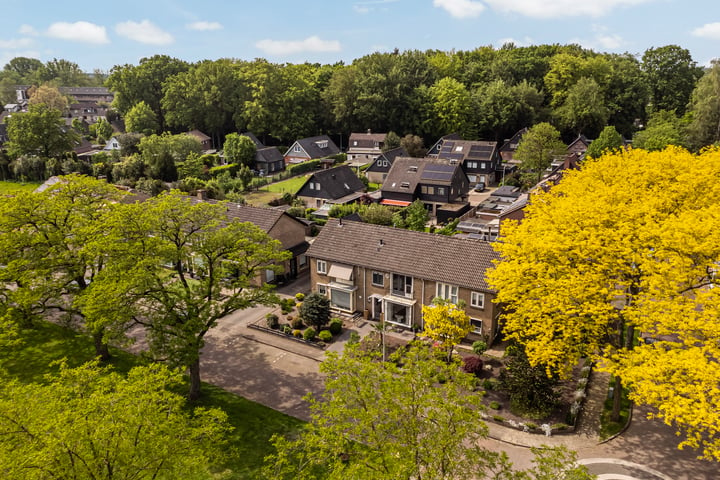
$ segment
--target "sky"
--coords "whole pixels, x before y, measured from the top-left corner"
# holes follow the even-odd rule
[[[711,59],[720,57],[720,2],[716,0],[324,0],[198,1],[180,0],[125,0],[121,2],[37,0],[31,3],[15,1],[3,2],[0,35],[0,67],[16,56],[37,58],[44,62],[57,58],[75,62],[85,71],[109,71],[114,65],[137,64],[141,58],[164,54],[192,62],[205,59],[232,58],[247,60],[261,57],[277,63],[350,63],[355,59],[377,51],[410,50],[470,50],[487,45],[498,47],[510,41],[518,46],[576,43],[599,52],[642,54],[648,48],[676,44],[688,49],[698,65],[708,65]]]

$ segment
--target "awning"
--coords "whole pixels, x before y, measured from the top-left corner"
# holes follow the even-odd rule
[[[332,264],[329,269],[328,276],[339,279],[349,281],[352,279],[353,267],[336,264]]]
[[[406,207],[408,206],[412,203],[408,201],[393,200],[389,199],[383,199],[380,203],[384,205],[393,206]]]
[[[412,306],[416,303],[415,299],[403,297],[392,295],[387,295],[382,298],[387,302],[408,306]]]

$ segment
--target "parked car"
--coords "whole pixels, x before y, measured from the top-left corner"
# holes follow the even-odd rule
[[[483,182],[478,182],[474,188],[475,193],[476,192],[481,192],[485,191],[486,187],[486,184]]]

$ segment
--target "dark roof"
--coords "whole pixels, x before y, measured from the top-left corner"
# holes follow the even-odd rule
[[[325,170],[318,171],[309,177],[305,183],[298,192],[299,197],[310,181],[318,182],[321,186],[321,191],[325,193],[324,197],[333,200],[337,200],[352,194],[364,191],[366,186],[363,183],[355,174],[348,165],[342,165],[337,167]]]
[[[308,257],[374,269],[384,272],[390,272],[482,290],[491,291],[485,279],[485,271],[493,266],[492,261],[500,257],[487,242],[406,230],[359,222],[343,221],[341,225],[337,219],[330,219],[313,243],[307,253]]]
[[[277,147],[264,147],[256,149],[256,163],[272,163],[278,161],[283,161],[284,157]]]
[[[383,159],[387,160],[391,165],[397,157],[410,157],[404,147],[397,147],[387,151],[380,154],[376,160],[370,164],[370,166],[365,170],[370,172],[378,170],[385,171],[388,167],[379,167],[377,164],[377,160]]]
[[[296,141],[310,157],[312,159],[322,158],[340,153],[340,149],[334,143],[327,135],[322,135],[301,139]],[[321,147],[324,143],[328,146]]]
[[[366,133],[351,133],[349,139],[349,150],[356,149],[375,148],[384,142],[387,134],[385,133],[372,133],[369,131]],[[357,141],[357,145],[353,144]]]
[[[195,129],[188,132],[186,133],[197,138],[202,142],[203,141],[210,140],[210,137],[204,133],[199,130]]]
[[[514,152],[517,148],[517,146],[523,135],[528,132],[528,128],[524,126],[524,128],[515,133],[510,139],[506,139],[502,146],[500,147],[500,151],[509,151]]]
[[[86,95],[94,95],[98,94],[105,95],[114,95],[108,88],[104,87],[59,87],[59,91],[64,94],[77,95],[77,94]]]
[[[250,131],[242,133],[239,135],[246,136],[252,140],[258,149],[263,148],[266,146]]]
[[[470,160],[483,161],[487,162],[492,161],[497,149],[497,143],[493,141],[476,141],[454,140],[445,140],[441,147],[437,158],[454,159],[461,161]]]
[[[434,143],[428,150],[428,155],[436,155],[440,149],[443,143],[447,140],[462,140],[462,137],[457,133],[451,133],[443,136]]]
[[[394,161],[382,186],[382,192],[392,192],[413,193],[419,183],[426,183],[436,185],[451,185],[457,169],[461,168],[460,164],[451,164],[446,160],[429,157],[425,158],[401,157],[397,157]]]

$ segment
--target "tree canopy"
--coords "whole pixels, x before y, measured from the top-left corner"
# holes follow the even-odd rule
[[[545,170],[550,166],[554,158],[559,155],[565,153],[566,146],[561,140],[559,131],[549,123],[544,122],[535,125],[528,130],[522,137],[519,143],[516,151],[514,157],[521,161],[520,168],[524,173],[533,175],[536,179],[536,183],[539,183]]]
[[[32,155],[46,158],[57,157],[68,151],[72,150],[73,143],[77,136],[74,132],[66,129],[60,111],[49,107],[43,103],[29,105],[29,111],[24,113],[15,113],[6,120],[9,140],[6,145],[9,155],[14,158],[23,155]]]
[[[522,223],[504,222],[502,240],[494,244],[502,259],[488,276],[491,284],[498,292],[497,301],[508,306],[504,314],[506,336],[523,344],[531,364],[545,364],[549,372],[566,373],[584,354],[596,357],[629,388],[632,400],[656,407],[655,414],[686,435],[681,444],[699,448],[706,458],[720,459],[720,394],[716,388],[720,370],[720,330],[718,323],[720,295],[715,274],[720,257],[720,244],[715,240],[720,224],[720,206],[715,200],[720,192],[720,150],[709,150],[697,156],[676,147],[657,152],[630,149],[586,160],[580,170],[568,173],[561,182],[548,191],[535,193]],[[650,340],[633,346],[634,331]],[[691,168],[676,169],[681,164]]]

